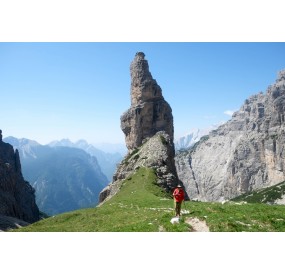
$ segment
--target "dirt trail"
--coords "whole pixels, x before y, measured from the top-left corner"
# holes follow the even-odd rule
[[[189,224],[193,228],[193,232],[210,232],[209,228],[206,223],[205,221],[202,221],[197,218],[192,218],[190,217],[186,219],[185,222]]]

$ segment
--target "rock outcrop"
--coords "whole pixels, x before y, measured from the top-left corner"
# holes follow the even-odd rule
[[[99,202],[102,202],[116,194],[119,190],[122,184],[122,181],[132,175],[135,171],[141,167],[146,167],[155,169],[157,177],[157,184],[165,190],[165,191],[169,192],[178,184],[178,179],[175,165],[174,160],[174,147],[168,134],[163,131],[157,133],[152,137],[147,139],[147,141],[140,147],[133,151],[125,157],[118,167],[116,172],[113,177],[113,182],[105,188],[103,190],[100,194],[99,198]]]
[[[131,74],[131,108],[121,116],[121,128],[125,135],[127,148],[129,149],[129,153],[119,165],[113,178],[113,182],[100,193],[99,201],[102,202],[116,194],[119,190],[123,180],[132,174],[140,167],[147,167],[155,169],[158,183],[163,189],[169,192],[178,184],[178,179],[174,161],[175,153],[173,138],[174,132],[172,111],[170,106],[163,98],[161,88],[152,77],[149,71],[148,63],[144,58],[144,53],[138,52],[130,66]]]
[[[21,228],[22,227],[27,226],[30,224],[22,220],[12,217],[1,215],[0,216],[0,232],[3,231],[9,231],[11,229]]]
[[[8,216],[16,218],[24,221],[30,223],[34,222],[39,220],[39,210],[35,202],[35,192],[28,182],[24,180],[21,170],[21,165],[18,151],[14,151],[13,147],[9,144],[2,141],[2,132],[0,129],[0,215]]]
[[[172,111],[170,106],[164,99],[162,95],[162,90],[150,73],[148,63],[144,58],[145,56],[143,52],[138,52],[135,57],[130,66],[131,76],[131,108],[121,116],[121,128],[125,135],[126,145],[129,150],[133,150],[141,145],[145,139],[153,136],[159,131],[165,131],[173,141],[173,136],[174,132]]]
[[[276,184],[285,180],[285,69],[279,73],[275,84],[268,87],[266,93],[260,93],[253,96],[246,100],[240,110],[233,114],[232,119],[203,138],[189,150],[181,153],[176,156],[176,166],[180,180],[184,183],[187,192],[190,198],[205,201],[216,201],[230,199],[247,192]]]

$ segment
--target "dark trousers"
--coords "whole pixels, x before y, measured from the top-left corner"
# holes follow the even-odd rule
[[[175,202],[175,212],[176,216],[180,216],[181,215],[180,211],[181,213],[181,208],[182,202],[176,202],[175,200],[174,204]]]

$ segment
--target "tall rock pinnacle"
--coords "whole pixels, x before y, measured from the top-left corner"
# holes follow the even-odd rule
[[[137,52],[130,66],[131,78],[131,106],[121,117],[121,128],[125,135],[126,143],[129,152],[118,166],[112,182],[105,188],[101,192],[99,198],[100,203],[104,202],[119,192],[124,180],[142,167],[150,168],[155,170],[157,184],[166,191],[169,192],[180,182],[178,178],[174,160],[175,154],[173,139],[174,132],[172,111],[170,106],[164,99],[162,95],[162,90],[150,73],[148,63],[143,52]]]
[[[126,145],[130,151],[140,146],[145,139],[153,136],[160,131],[164,131],[169,135],[172,142],[174,133],[172,110],[169,104],[164,99],[162,95],[162,90],[150,73],[148,63],[144,58],[146,56],[141,52],[137,52],[130,66],[131,78],[131,106],[121,117],[121,128],[125,135]]]

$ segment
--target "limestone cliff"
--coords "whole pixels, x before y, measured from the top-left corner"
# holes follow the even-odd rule
[[[141,146],[125,157],[118,167],[116,172],[113,177],[113,182],[104,189],[100,194],[99,201],[102,202],[110,198],[118,192],[122,184],[122,181],[132,175],[135,171],[141,167],[146,167],[155,169],[157,177],[157,181],[158,185],[164,189],[165,191],[169,192],[177,185],[178,181],[177,173],[174,162],[174,147],[168,134],[163,131],[157,133],[152,137],[147,139],[145,143]]]
[[[125,135],[126,143],[129,153],[120,164],[113,178],[113,182],[101,192],[99,200],[101,202],[111,197],[118,192],[123,180],[136,171],[137,168],[142,166],[155,169],[157,176],[159,185],[168,192],[179,182],[174,161],[175,153],[173,139],[174,132],[172,110],[168,103],[164,100],[161,88],[153,78],[149,70],[148,62],[144,58],[144,53],[140,52],[136,54],[130,66],[131,76],[131,108],[121,116],[121,128]]]
[[[145,139],[154,135],[159,131],[165,131],[173,141],[174,128],[173,130],[173,119],[171,107],[164,99],[162,94],[162,90],[150,73],[148,63],[144,58],[145,57],[144,53],[140,52],[136,54],[136,55],[130,66],[131,76],[131,106],[121,117],[121,128],[125,135],[127,149],[132,150],[140,146]]]
[[[18,151],[14,151],[13,147],[9,144],[2,141],[2,132],[0,129],[0,215],[8,216],[12,217],[17,218],[26,222],[31,223],[39,220],[39,210],[35,202],[35,197],[34,190],[27,181],[25,181],[22,175],[21,169],[21,165]]]
[[[260,93],[253,96],[246,100],[242,107],[233,116],[231,120],[206,136],[189,150],[181,153],[176,156],[176,165],[179,178],[184,184],[190,198],[205,201],[218,201],[232,198],[244,193],[250,191],[273,185],[285,180],[285,122],[284,118],[285,112],[285,69],[278,74],[277,82],[267,88],[266,93]]]

